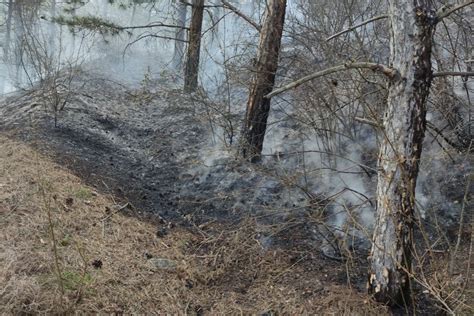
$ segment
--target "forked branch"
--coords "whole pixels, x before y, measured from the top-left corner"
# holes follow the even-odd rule
[[[353,62],[333,67],[320,71],[314,73],[306,76],[284,86],[274,90],[270,93],[265,96],[265,98],[270,98],[281,93],[299,86],[302,84],[317,78],[328,75],[333,73],[350,69],[370,69],[381,73],[392,79],[396,77],[398,73],[395,69],[389,67],[382,64],[366,62]]]

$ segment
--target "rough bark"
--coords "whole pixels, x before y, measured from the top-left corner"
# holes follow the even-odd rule
[[[199,60],[200,58],[201,32],[203,19],[204,7],[204,0],[194,0],[193,4],[191,21],[189,33],[189,41],[188,45],[186,65],[185,70],[185,75],[184,92],[191,92],[195,91],[198,85]]]
[[[176,29],[176,33],[175,36],[177,40],[174,44],[174,51],[172,63],[173,67],[176,71],[181,72],[184,54],[185,28],[187,12],[187,7],[186,3],[182,0],[176,0],[175,5],[177,17],[176,25],[182,27]]]
[[[389,88],[388,103],[383,125],[383,136],[378,161],[377,214],[370,259],[368,287],[370,292],[379,301],[393,305],[398,304],[405,304],[409,303],[410,277],[412,269],[414,213],[415,203],[415,189],[423,140],[426,127],[426,104],[432,79],[431,56],[432,38],[436,22],[436,15],[431,0],[390,0],[389,17],[391,25],[390,40],[391,66],[397,70],[400,76],[391,80]]]
[[[256,71],[252,83],[247,104],[247,110],[242,133],[241,155],[250,161],[255,162],[260,159],[267,123],[268,116],[270,108],[270,99],[265,96],[271,92],[273,88],[277,69],[286,8],[286,0],[269,0],[267,4],[265,17],[260,34],[260,39],[256,67]]]

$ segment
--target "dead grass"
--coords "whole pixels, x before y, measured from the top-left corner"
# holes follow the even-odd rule
[[[251,218],[236,227],[217,223],[187,227],[166,227],[168,233],[161,237],[156,232],[168,225],[152,218],[143,218],[126,204],[115,201],[114,197],[99,193],[84,184],[67,170],[51,162],[26,146],[0,136],[0,314],[45,313],[49,314],[72,313],[199,314],[254,314],[263,313],[292,314],[349,315],[388,314],[388,309],[374,303],[365,295],[343,283],[334,282],[333,275],[337,269],[344,270],[345,266],[331,266],[331,261],[324,261],[304,246],[267,248],[260,237],[260,229]],[[177,266],[162,270],[152,264],[156,257],[171,260]],[[56,242],[52,243],[47,212],[51,215]],[[55,245],[57,250],[56,259],[53,250]],[[59,264],[59,271],[55,264],[55,258]]]

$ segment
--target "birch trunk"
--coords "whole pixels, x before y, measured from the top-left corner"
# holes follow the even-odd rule
[[[432,38],[436,22],[436,16],[431,0],[389,0],[389,17],[391,25],[390,40],[391,64],[400,74],[390,82],[387,109],[384,118],[384,131],[378,161],[377,214],[370,259],[368,288],[377,300],[389,304],[408,304],[412,266],[414,213],[415,203],[415,190],[419,167],[419,163],[426,126],[426,104],[432,79],[431,56]]]
[[[265,97],[273,88],[277,69],[286,8],[286,0],[269,0],[267,4],[264,22],[260,34],[260,40],[259,44],[255,76],[252,83],[247,104],[247,110],[242,135],[241,153],[244,158],[252,162],[260,160],[270,107],[270,99]]]
[[[204,0],[194,0],[193,2],[192,15],[189,33],[189,37],[185,75],[184,92],[191,92],[195,91],[198,85],[199,60],[200,58],[201,32],[203,19],[204,7]]]

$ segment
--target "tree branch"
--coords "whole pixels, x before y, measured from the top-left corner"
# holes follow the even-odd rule
[[[317,78],[337,72],[342,71],[349,69],[370,69],[374,71],[377,71],[382,73],[391,79],[395,78],[399,74],[396,70],[387,66],[381,64],[366,62],[354,62],[329,68],[309,75],[299,79],[291,83],[277,89],[266,95],[265,98],[270,98],[281,93],[299,86],[302,84]]]
[[[448,4],[439,9],[436,14],[437,18],[437,22],[439,22],[453,13],[469,5],[474,4],[474,0],[467,0],[457,5]]]
[[[355,30],[355,29],[370,23],[378,20],[388,18],[388,15],[384,14],[385,15],[381,15],[371,18],[360,23],[350,27],[333,35],[332,35],[325,40],[328,41],[329,41],[334,38],[344,34],[351,31]]]
[[[176,25],[165,24],[161,22],[155,22],[147,25],[129,26],[118,26],[117,29],[122,30],[139,29],[150,28],[159,27],[176,28],[180,29],[189,30],[189,27],[182,26]]]
[[[453,6],[452,4],[443,6],[442,8],[438,10],[436,15],[437,17],[437,22],[438,22],[455,12],[465,7],[474,3],[474,0],[467,0],[460,4]],[[383,15],[376,16],[360,23],[343,30],[337,33],[332,35],[325,40],[329,41],[339,36],[354,30],[360,27],[375,21],[383,19],[388,18],[388,14],[381,14]]]
[[[444,72],[439,72],[433,73],[433,77],[451,76],[462,76],[467,77],[474,76],[474,72],[470,71],[471,72],[466,72],[448,71],[442,71]]]
[[[224,7],[232,11],[237,15],[242,18],[260,32],[261,30],[261,26],[245,14],[243,13],[237,8],[225,0],[221,0],[222,3]]]

